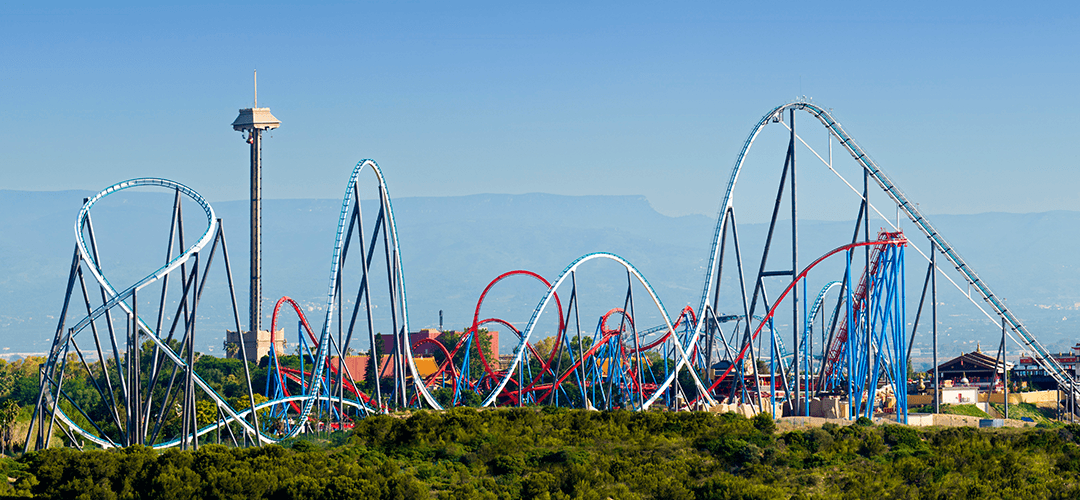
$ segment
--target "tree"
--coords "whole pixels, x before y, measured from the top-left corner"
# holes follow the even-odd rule
[[[13,445],[12,432],[18,416],[20,412],[20,407],[14,399],[6,398],[0,404],[0,442],[0,453],[10,453]]]
[[[226,341],[224,344],[225,353],[228,358],[232,358],[236,357],[239,352],[239,344],[236,342],[232,342]]]
[[[15,377],[10,368],[8,363],[4,360],[0,358],[0,397],[6,397],[9,395],[15,384]]]
[[[555,347],[555,344],[558,339],[558,336],[549,336],[534,343],[533,346],[536,352],[545,360],[550,356],[552,351]]]
[[[375,396],[375,384],[377,383],[378,371],[378,366],[381,360],[382,348],[382,333],[375,333],[375,343],[369,348],[369,358],[365,369],[364,380],[364,385],[366,390],[371,396]]]
[[[470,374],[474,379],[479,378],[484,373],[483,362],[480,356],[481,349],[484,357],[487,360],[489,365],[498,363],[497,354],[492,352],[491,345],[491,334],[487,328],[481,328],[476,331],[476,335],[472,343],[472,351],[470,354],[470,364],[469,368]]]

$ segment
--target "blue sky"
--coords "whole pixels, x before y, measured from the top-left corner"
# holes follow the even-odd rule
[[[180,4],[36,2],[5,6],[0,22],[0,190],[98,189],[133,176],[162,176],[188,184],[212,200],[243,199],[247,191],[246,144],[229,126],[238,108],[252,105],[251,70],[259,69],[260,102],[284,122],[266,143],[265,195],[270,198],[338,198],[354,162],[370,156],[384,166],[393,196],[433,196],[481,193],[642,194],[665,215],[714,214],[737,151],[753,124],[770,108],[804,94],[834,109],[841,122],[927,213],[1026,212],[1080,208],[1075,96],[1080,75],[1080,9],[1074,5],[983,2],[903,2],[880,6],[865,2],[647,3],[607,2],[425,2],[321,4],[190,2]],[[827,219],[830,208],[823,204],[808,213]]]

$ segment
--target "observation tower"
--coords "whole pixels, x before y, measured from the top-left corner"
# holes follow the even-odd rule
[[[257,101],[257,73],[254,74],[254,106],[250,108],[240,109],[239,114],[232,124],[233,130],[243,132],[250,147],[250,272],[249,295],[249,330],[256,338],[260,330],[261,310],[261,217],[262,212],[261,179],[262,169],[261,154],[262,132],[280,127],[280,121],[272,115],[269,108],[259,108]]]

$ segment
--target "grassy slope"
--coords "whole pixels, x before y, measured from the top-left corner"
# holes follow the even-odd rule
[[[983,418],[992,418],[988,414],[972,404],[962,405],[942,404],[940,407],[940,413],[947,414],[962,415]],[[910,411],[914,413],[933,413],[933,407],[928,405],[920,407],[912,408]]]

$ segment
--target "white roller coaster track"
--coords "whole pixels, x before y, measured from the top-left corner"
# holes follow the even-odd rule
[[[108,310],[118,306],[127,314],[131,314],[131,308],[125,301],[140,289],[155,282],[178,268],[212,241],[217,230],[217,221],[214,210],[204,198],[191,188],[174,181],[158,178],[138,178],[121,182],[107,188],[88,200],[81,209],[74,227],[77,246],[82,260],[87,263],[90,271],[107,295],[108,300],[67,331],[62,340],[53,349],[61,349],[71,337],[75,336]],[[84,232],[91,208],[103,198],[120,191],[138,187],[158,187],[178,191],[197,203],[206,215],[207,229],[197,242],[162,267],[120,292],[106,279],[88,247]],[[255,428],[246,421],[196,373],[193,377],[194,382],[227,416],[229,422],[238,422],[248,433],[255,434]],[[167,345],[154,329],[140,318],[136,318],[140,329],[147,333],[147,337],[174,363],[182,370],[187,370],[187,363]],[[115,446],[112,442],[101,438],[73,423],[55,403],[56,398],[48,397],[47,402],[58,417],[71,428],[94,443],[104,447]],[[159,449],[180,443],[178,441],[154,446]],[[259,435],[260,442],[269,443],[272,439]],[[44,391],[51,393],[53,387],[47,386]]]
[[[76,242],[81,258],[105,291],[108,300],[68,330],[57,347],[65,345],[67,340],[87,327],[95,320],[113,307],[119,307],[129,315],[132,309],[126,302],[135,292],[155,282],[180,267],[212,241],[217,230],[217,220],[213,208],[199,193],[184,185],[170,180],[158,178],[139,178],[121,182],[107,188],[88,200],[81,209],[75,227]],[[207,228],[197,242],[160,268],[119,293],[101,271],[90,250],[84,232],[91,208],[100,200],[119,191],[137,187],[158,187],[178,191],[198,204],[206,216]],[[352,202],[353,187],[364,167],[370,167],[377,176],[381,200],[386,208],[387,231],[394,254],[393,259],[395,293],[400,299],[403,332],[409,332],[406,295],[396,225],[389,196],[382,173],[377,164],[371,160],[361,160],[353,170],[342,205],[333,255],[325,319],[316,356],[317,364],[312,373],[320,373],[325,367],[325,359],[329,353],[329,339],[336,302],[336,284]],[[193,379],[195,384],[222,409],[226,416],[225,420],[199,428],[196,434],[203,435],[229,422],[237,422],[249,433],[254,434],[255,430],[244,418],[251,410],[237,412],[195,372]],[[51,385],[47,390],[46,402],[62,422],[91,442],[106,448],[117,445],[106,437],[101,437],[76,425],[55,403],[57,398],[52,395]],[[263,403],[259,408],[287,402],[304,401],[299,421],[310,414],[318,401],[328,399],[318,395],[324,377],[314,377],[308,396],[297,396]],[[187,370],[187,363],[169,347],[145,321],[138,317],[140,327],[165,355],[182,370]],[[426,401],[434,408],[442,409],[425,388],[411,355],[411,346],[406,342],[406,357],[411,374]],[[342,403],[372,412],[376,411],[361,402],[344,399]],[[182,441],[179,438],[156,444],[153,448],[164,448],[179,445]],[[279,440],[260,434],[260,442],[269,443]],[[289,437],[295,436],[302,428],[296,425]]]
[[[674,331],[674,326],[664,307],[662,302],[651,285],[637,269],[630,262],[615,254],[606,252],[595,252],[580,257],[567,266],[557,279],[552,284],[534,310],[530,319],[522,334],[509,368],[493,392],[488,395],[482,403],[482,407],[491,406],[520,366],[537,321],[554,298],[559,287],[584,263],[598,259],[611,260],[623,266],[644,287],[663,318],[664,318],[666,331]],[[677,341],[672,343],[679,358],[676,370],[689,364],[688,348],[681,346]],[[689,371],[700,393],[704,394],[710,405],[715,403],[705,390],[705,386],[694,371]],[[670,377],[668,382],[658,390],[646,401],[641,409],[648,409],[670,383]]]
[[[357,163],[353,170],[346,188],[338,223],[327,295],[326,313],[320,337],[315,366],[312,373],[322,373],[329,351],[331,328],[336,308],[337,286],[337,281],[340,270],[340,261],[349,227],[353,205],[354,186],[358,181],[358,177],[365,167],[370,167],[377,177],[381,202],[385,207],[389,238],[393,253],[392,258],[394,293],[399,298],[401,306],[402,330],[407,340],[409,331],[407,297],[404,281],[396,223],[394,217],[392,203],[380,168],[374,160],[364,159]],[[415,386],[428,404],[434,409],[443,409],[426,388],[413,359],[409,342],[405,340],[405,358]],[[311,411],[317,399],[312,398],[305,401],[300,418],[305,418]],[[323,382],[322,377],[314,377],[310,393],[318,394]],[[293,433],[299,432],[299,426]]]

